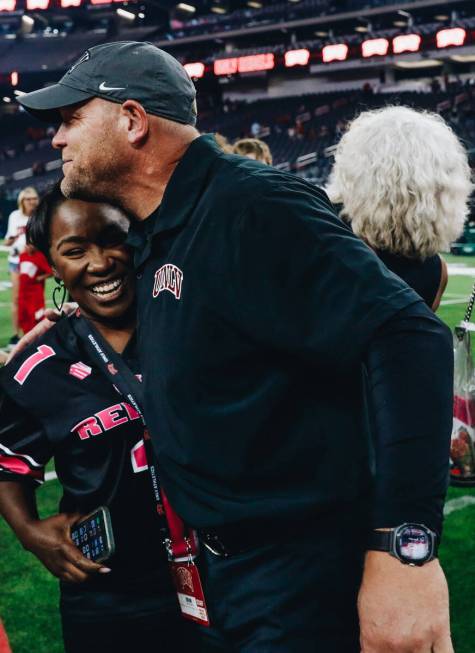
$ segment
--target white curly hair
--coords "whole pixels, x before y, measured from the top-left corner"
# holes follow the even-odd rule
[[[326,190],[332,202],[344,205],[340,216],[351,224],[353,231],[373,248],[413,258],[423,259],[449,247],[450,243],[461,234],[468,211],[468,199],[473,187],[467,153],[455,134],[442,118],[436,114],[416,110],[403,106],[389,106],[385,108],[364,112],[354,119],[336,147],[334,164]]]

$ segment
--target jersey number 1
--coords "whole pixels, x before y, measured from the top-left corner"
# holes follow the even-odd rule
[[[42,362],[55,355],[55,351],[47,345],[40,345],[35,353],[30,356],[24,361],[13,378],[22,386],[32,371]]]

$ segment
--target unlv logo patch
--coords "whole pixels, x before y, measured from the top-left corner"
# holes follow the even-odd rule
[[[155,298],[163,291],[169,291],[174,295],[176,299],[180,299],[181,295],[183,278],[183,272],[176,266],[172,264],[165,264],[156,271],[153,292],[153,297]]]

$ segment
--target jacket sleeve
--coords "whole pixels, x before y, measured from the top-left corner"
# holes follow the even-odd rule
[[[44,469],[47,462],[52,456],[52,450],[41,423],[26,412],[2,389],[0,396],[0,481],[16,481],[29,483],[38,486],[44,481]]]
[[[450,438],[452,428],[453,360],[452,343],[449,329],[421,302],[408,307],[396,314],[381,327],[368,348],[366,362],[372,410],[372,424],[376,467],[374,500],[372,508],[372,528],[393,527],[405,522],[424,523],[440,535],[442,527],[444,501],[448,483]]]

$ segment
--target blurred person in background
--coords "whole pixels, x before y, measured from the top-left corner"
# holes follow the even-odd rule
[[[44,316],[45,304],[45,282],[48,277],[52,276],[52,270],[44,254],[38,250],[31,244],[26,244],[19,258],[19,286],[18,309],[18,322],[20,327],[24,334],[28,333]]]
[[[14,345],[18,342],[20,331],[18,316],[19,286],[19,274],[20,254],[25,244],[25,240],[20,237],[24,234],[28,220],[38,205],[39,199],[37,192],[33,187],[27,187],[20,192],[18,198],[18,208],[10,214],[4,244],[10,248],[10,252],[8,258],[8,264],[12,286],[12,314],[13,334],[10,340],[10,345]]]
[[[350,224],[352,230],[372,248],[387,267],[414,289],[435,312],[448,282],[447,265],[437,252],[450,250],[450,244],[461,234],[469,210],[468,201],[473,188],[467,154],[454,132],[439,115],[400,106],[390,106],[385,108],[361,113],[349,126],[336,148],[335,161],[326,190],[333,203],[342,205],[341,217]]]
[[[222,150],[227,153],[233,153],[233,147],[225,136],[218,132],[214,133],[214,137],[217,143]]]
[[[268,145],[262,140],[255,138],[244,138],[235,142],[232,149],[232,153],[240,155],[261,162],[271,166],[273,161],[271,152]]]

